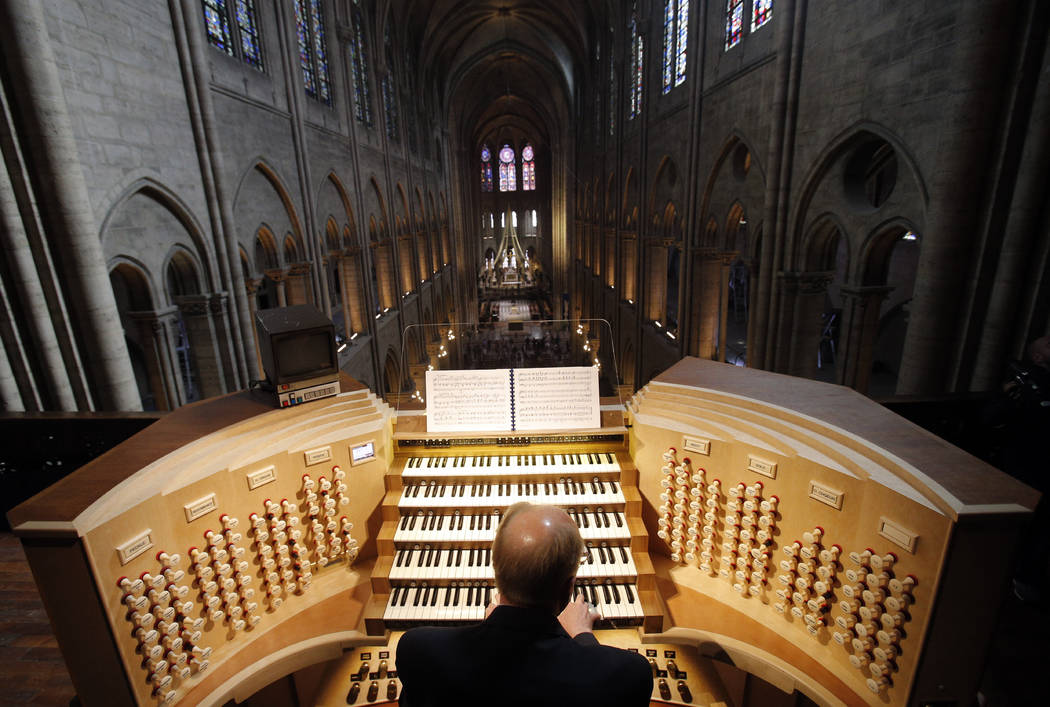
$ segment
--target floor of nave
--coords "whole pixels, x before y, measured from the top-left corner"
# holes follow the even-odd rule
[[[74,697],[75,693],[19,542],[10,532],[0,532],[0,688],[0,706],[33,705],[66,707]],[[1041,640],[1050,631],[1050,591],[1047,597],[1041,604],[1023,604],[1011,593],[1004,602],[997,631],[993,639],[983,686],[984,704],[993,707],[1013,707],[1045,703],[1045,686],[1040,678],[1046,665]]]

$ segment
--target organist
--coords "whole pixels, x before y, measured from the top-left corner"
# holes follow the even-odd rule
[[[653,683],[650,665],[638,654],[599,644],[591,629],[600,614],[580,595],[572,599],[578,566],[586,551],[577,526],[565,511],[551,506],[540,506],[522,502],[510,507],[500,523],[491,551],[497,592],[482,624],[448,629],[423,627],[408,631],[399,642],[397,666],[403,687],[400,704],[406,707],[476,704],[528,705],[547,704],[555,694],[560,703],[583,707],[590,705],[648,705]]]

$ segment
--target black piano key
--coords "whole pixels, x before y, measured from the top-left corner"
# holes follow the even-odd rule
[[[402,518],[400,526],[400,530],[405,531],[407,528],[410,520],[410,516],[406,514]]]
[[[619,590],[619,585],[613,584],[609,584],[614,599],[616,603],[622,603],[623,598],[622,597]]]
[[[623,585],[627,598],[628,602],[633,604],[635,601],[635,597],[630,585]]]
[[[585,528],[590,528],[590,523],[589,518],[590,512],[588,508],[584,508],[580,516],[583,524],[582,527]]]
[[[402,587],[403,591],[402,592],[399,606],[405,606],[409,598],[410,591],[408,587]]]
[[[462,548],[457,548],[455,552],[454,566],[458,567],[462,565]]]
[[[628,564],[628,555],[625,546],[619,546],[619,550],[623,564]]]
[[[430,606],[436,606],[438,602],[438,598],[439,588],[434,586],[430,599]]]
[[[454,590],[453,601],[454,604],[459,605],[460,599],[460,587],[459,583],[453,583]]]
[[[444,606],[448,607],[450,605],[450,601],[452,597],[453,589],[456,586],[454,582],[451,587],[446,591],[444,599]]]
[[[622,516],[619,512],[613,514],[614,518],[618,527],[623,527],[623,520]]]
[[[607,604],[612,603],[612,596],[609,588],[609,584],[603,584],[602,586],[604,598]]]
[[[589,602],[596,606],[599,604],[599,600],[597,590],[593,584],[588,584],[590,585],[585,585],[588,591],[589,595]]]
[[[488,606],[491,602],[491,588],[487,585],[485,586],[484,601],[484,606]]]
[[[485,562],[484,566],[491,566],[492,560],[491,548],[485,548]]]
[[[391,595],[390,602],[390,606],[397,606],[400,596],[401,590],[401,586],[395,586]]]

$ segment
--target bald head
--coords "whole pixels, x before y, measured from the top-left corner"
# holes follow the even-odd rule
[[[1033,363],[1041,367],[1050,369],[1050,337],[1044,336],[1032,341],[1029,345],[1026,353],[1029,360]]]
[[[577,527],[565,511],[555,507],[519,503],[510,507],[500,523],[493,546],[493,564],[497,588],[508,603],[519,606],[548,609],[557,614],[566,605],[584,547]]]

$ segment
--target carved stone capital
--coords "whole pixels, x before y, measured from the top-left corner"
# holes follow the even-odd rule
[[[287,272],[283,270],[279,269],[265,270],[264,274],[273,281],[278,283],[283,281],[287,277]]]
[[[220,316],[225,314],[228,300],[228,296],[226,292],[220,292],[218,293],[214,293],[210,296],[209,303],[211,314]]]
[[[189,295],[175,298],[176,305],[184,317],[190,317],[207,316],[210,312],[210,295]]]
[[[298,262],[300,263],[295,263],[289,266],[287,273],[288,277],[300,277],[308,274],[311,269],[311,264],[308,262]]]
[[[791,272],[781,271],[777,276],[785,292],[806,295],[818,294],[825,291],[834,279],[835,272],[831,271],[801,272]]]

